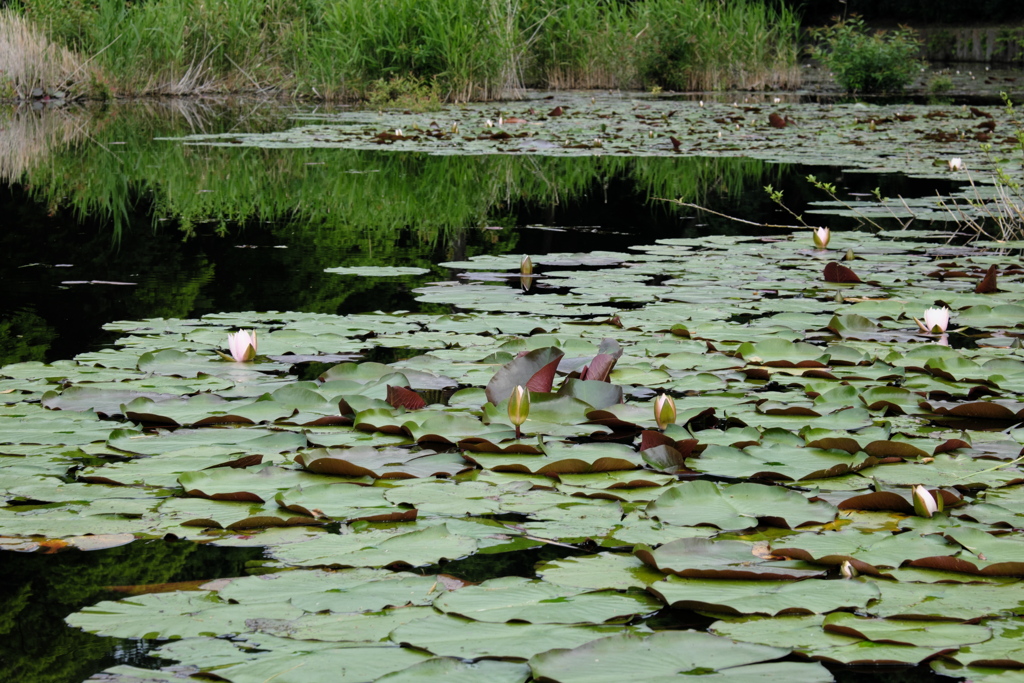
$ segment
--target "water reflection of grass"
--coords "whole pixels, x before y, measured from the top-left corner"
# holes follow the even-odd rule
[[[226,125],[193,110],[153,107],[113,110],[87,124],[84,116],[35,117],[10,111],[7,116],[20,125],[7,127],[8,138],[0,164],[8,181],[22,179],[38,201],[73,208],[78,215],[100,218],[109,223],[115,236],[122,230],[138,196],[152,201],[154,220],[175,220],[186,237],[201,232],[225,232],[229,225],[254,219],[304,226],[341,239],[388,248],[398,231],[411,229],[421,243],[448,243],[459,231],[497,221],[514,202],[556,206],[616,180],[627,180],[641,198],[668,197],[703,202],[710,192],[735,195],[764,183],[768,164],[757,160],[691,157],[677,158],[478,156],[437,156],[415,153],[382,153],[360,150],[235,148],[192,146],[152,139],[157,136],[172,136]]]

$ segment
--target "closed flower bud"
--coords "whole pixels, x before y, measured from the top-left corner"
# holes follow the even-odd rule
[[[830,239],[830,229],[826,227],[819,228],[815,228],[813,232],[813,238],[815,247],[819,249],[826,249]]]
[[[939,511],[939,506],[934,496],[923,486],[918,485],[913,488],[912,498],[914,510],[917,515],[922,517],[931,518],[935,513]]]
[[[530,256],[524,255],[521,262],[521,266],[520,271],[521,275],[531,275],[533,272],[533,265]]]
[[[508,415],[511,422],[516,428],[516,436],[518,439],[521,435],[520,427],[526,420],[529,414],[530,408],[530,391],[521,385],[517,385],[511,394],[508,403]]]
[[[859,573],[849,560],[843,560],[840,567],[840,574],[845,579],[854,579]]]
[[[674,400],[669,394],[660,394],[656,399],[654,403],[654,414],[658,427],[663,430],[668,426],[675,423],[677,415]]]

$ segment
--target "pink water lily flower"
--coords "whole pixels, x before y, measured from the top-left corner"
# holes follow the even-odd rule
[[[257,353],[257,336],[255,330],[248,331],[242,330],[237,331],[239,332],[228,335],[228,342],[231,359],[237,362],[245,362],[252,361],[255,357]]]
[[[830,229],[826,227],[819,228],[815,228],[813,232],[813,238],[816,249],[826,249],[830,239]]]
[[[939,334],[944,333],[947,329],[950,317],[950,310],[944,306],[940,308],[930,308],[925,311],[924,316],[924,323],[919,325],[923,331],[930,333]]]

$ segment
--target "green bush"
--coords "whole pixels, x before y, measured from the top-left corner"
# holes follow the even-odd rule
[[[439,89],[435,80],[430,81],[414,76],[404,76],[399,75],[391,77],[387,80],[381,78],[370,85],[367,94],[367,104],[374,108],[399,108],[419,112],[439,110],[441,106]]]
[[[820,59],[825,66],[833,72],[838,83],[849,92],[881,92],[901,90],[910,83],[923,66],[923,62],[916,57],[920,44],[912,29],[904,27],[892,32],[878,31],[871,33],[860,17],[855,16],[848,19],[838,20],[832,25],[811,31],[816,43],[811,53]]]

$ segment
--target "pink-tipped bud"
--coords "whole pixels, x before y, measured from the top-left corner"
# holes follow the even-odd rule
[[[667,394],[661,394],[655,399],[654,406],[654,414],[658,427],[663,430],[668,426],[675,423],[677,416],[676,407],[673,398]]]
[[[817,249],[826,249],[830,239],[830,229],[826,227],[822,227],[813,229],[813,238],[814,244]]]
[[[247,331],[241,330],[236,333],[228,334],[228,344],[231,358],[237,362],[246,362],[251,361],[257,356],[257,336],[255,330]]]

